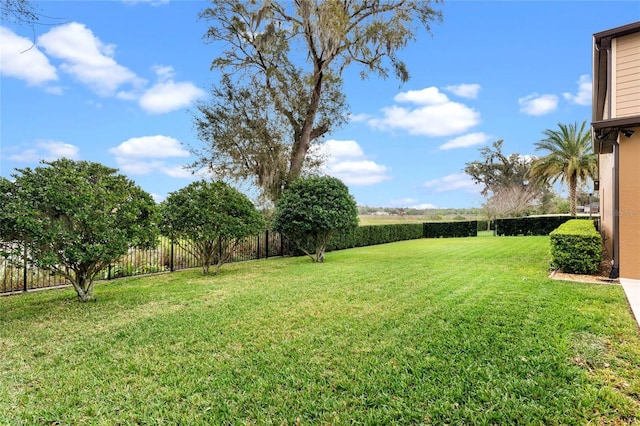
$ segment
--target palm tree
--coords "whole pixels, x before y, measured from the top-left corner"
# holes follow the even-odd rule
[[[535,143],[536,150],[546,150],[549,154],[534,161],[530,172],[532,177],[544,179],[552,184],[558,181],[569,184],[570,212],[574,217],[576,213],[577,187],[579,183],[584,182],[589,178],[594,178],[597,174],[597,158],[592,149],[591,130],[586,128],[586,121],[584,121],[578,130],[578,123],[566,125],[558,123],[559,130],[553,130],[547,129],[542,133],[547,137]]]

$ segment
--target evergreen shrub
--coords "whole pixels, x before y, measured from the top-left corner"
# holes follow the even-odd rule
[[[534,236],[547,235],[562,224],[567,221],[575,218],[571,216],[540,216],[538,217],[508,218],[495,220],[496,232],[497,236],[515,236],[522,235],[526,236],[530,235]]]
[[[573,219],[564,223],[550,233],[550,245],[552,261],[553,266],[567,273],[584,274],[592,274],[598,271],[602,258],[602,240],[601,236],[597,231],[593,221]]]
[[[435,238],[466,237],[477,236],[478,225],[478,221],[462,221],[458,222],[428,222],[423,224],[424,234],[424,238]]]
[[[339,232],[332,236],[327,246],[327,251],[389,243],[399,241],[423,238],[423,225],[419,224],[396,224],[360,226],[355,229],[345,232]]]

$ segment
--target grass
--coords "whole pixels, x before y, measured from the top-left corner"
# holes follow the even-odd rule
[[[305,258],[274,259],[226,265],[217,277],[204,277],[196,270],[146,277],[137,277],[97,284],[98,303],[79,304],[70,290],[57,290],[0,298],[0,424],[381,424],[639,424],[640,414],[640,337],[621,288],[547,280],[548,237],[489,238],[418,240],[329,253],[325,264],[313,264]]]

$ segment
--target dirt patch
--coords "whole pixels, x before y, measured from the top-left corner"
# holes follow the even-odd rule
[[[559,280],[578,282],[587,283],[600,284],[619,285],[619,279],[611,279],[608,275],[599,275],[601,274],[591,275],[573,274],[565,273],[558,271],[552,271],[549,276],[549,278]]]
[[[590,275],[588,274],[575,274],[565,273],[559,270],[553,271],[549,274],[549,278],[559,280],[598,284],[620,285],[619,279],[608,278],[611,272],[612,262],[605,255],[605,259],[601,263],[599,269],[596,273]]]

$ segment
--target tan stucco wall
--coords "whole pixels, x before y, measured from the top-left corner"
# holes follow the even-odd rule
[[[614,217],[613,190],[614,186],[613,182],[614,154],[601,154],[599,157],[599,173],[600,187],[599,191],[600,203],[600,232],[603,238],[605,249],[606,250],[605,257],[607,260],[611,260],[613,255],[613,221]]]
[[[615,117],[624,117],[640,115],[640,32],[617,38],[612,42],[614,60],[613,61],[613,86],[615,89]]]
[[[620,278],[640,279],[640,125],[634,129],[634,135],[630,138],[621,135],[619,140],[620,154],[619,158],[620,174],[619,182],[620,208],[619,224],[620,228]]]

